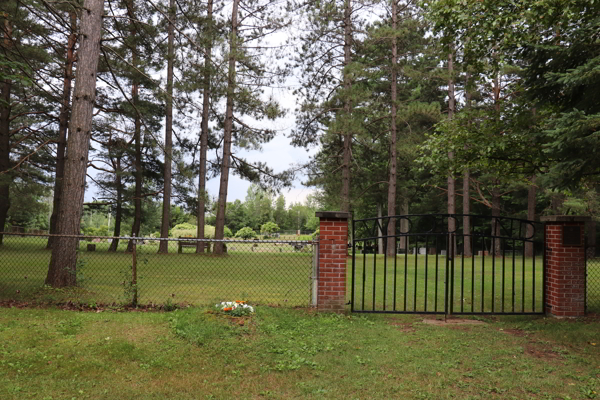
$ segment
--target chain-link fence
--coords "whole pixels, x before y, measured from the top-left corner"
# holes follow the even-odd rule
[[[77,288],[53,289],[44,285],[47,276],[52,250],[47,247],[49,236],[5,233],[0,246],[0,300],[42,301],[51,302],[55,299],[64,298],[98,304],[130,304],[136,297],[139,304],[165,304],[170,303],[209,304],[221,301],[248,300],[253,302],[294,306],[309,305],[313,303],[313,267],[318,246],[316,242],[308,241],[252,240],[226,240],[168,239],[168,253],[158,253],[160,240],[155,238],[136,238],[128,250],[128,244],[134,238],[124,237],[116,238],[83,236],[79,239],[76,268]],[[224,247],[224,254],[215,254],[215,245]],[[199,242],[204,246],[200,253]]]
[[[597,254],[597,247],[590,246],[586,248],[586,312],[591,312],[600,313],[600,254]]]

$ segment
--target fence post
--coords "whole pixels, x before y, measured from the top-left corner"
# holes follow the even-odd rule
[[[586,272],[585,251],[585,222],[590,220],[590,217],[578,216],[546,216],[540,218],[544,225],[546,249],[545,299],[545,309],[547,314],[559,317],[576,317],[585,315]]]
[[[351,218],[351,214],[346,212],[316,212],[316,217],[320,218],[319,231],[318,271],[317,298],[317,308],[320,311],[333,312],[344,312],[346,300],[346,278],[348,246],[348,219]]]

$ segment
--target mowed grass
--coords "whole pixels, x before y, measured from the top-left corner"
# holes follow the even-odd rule
[[[312,310],[259,306],[251,318],[231,319],[202,308],[193,308],[167,313],[120,313],[109,311],[85,313],[52,309],[0,309],[0,398],[7,399],[389,399],[589,399],[598,397],[600,367],[600,322],[591,319],[565,320],[537,317],[506,317],[484,318],[481,325],[430,325],[417,316],[315,314]]]
[[[442,255],[399,255],[395,257],[380,255],[357,255],[355,263],[354,282],[354,304],[356,310],[375,311],[436,312],[452,311],[456,313],[486,313],[541,312],[543,299],[543,261],[541,256],[536,258],[475,256],[471,258],[456,257],[453,264]],[[348,286],[352,288],[352,269],[349,268]]]
[[[243,299],[266,303],[298,305],[309,305],[311,300],[312,246],[306,246],[299,251],[289,244],[260,243],[228,243],[228,255],[195,254],[195,248],[185,247],[179,255],[177,242],[170,242],[169,254],[157,254],[158,246],[156,242],[137,246],[137,286],[139,301],[144,304],[172,302],[176,303],[209,304],[217,301]],[[61,296],[59,291],[42,290],[47,273],[51,252],[45,248],[45,238],[26,238],[6,236],[4,245],[0,247],[0,298],[22,300],[35,298],[43,302],[63,300],[76,293],[77,301],[104,303],[131,301],[132,254],[125,252],[127,241],[120,241],[118,252],[107,252],[109,243],[95,243],[96,251],[87,251],[88,242],[81,242],[78,259],[77,278],[81,290]]]

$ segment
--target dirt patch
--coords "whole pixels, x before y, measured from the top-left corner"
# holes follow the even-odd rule
[[[531,356],[539,359],[550,360],[555,360],[561,358],[560,354],[546,347],[536,345],[532,343],[525,344],[525,353]]]
[[[422,322],[426,324],[437,326],[451,327],[466,326],[483,326],[487,325],[485,322],[476,320],[462,319],[448,319],[444,320],[432,319],[424,319]]]
[[[511,335],[519,337],[523,337],[527,335],[527,332],[523,330],[519,329],[504,329],[500,331],[502,332]]]
[[[393,326],[399,330],[400,332],[411,333],[409,332],[414,332],[415,330],[412,325],[413,324],[408,323],[396,322],[390,322],[389,325]]]

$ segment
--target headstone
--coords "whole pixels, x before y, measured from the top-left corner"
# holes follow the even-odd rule
[[[94,244],[87,244],[87,251],[90,251],[91,252],[96,250],[96,245]]]
[[[425,255],[427,250],[428,249],[424,247],[420,247],[419,250],[419,255]]]
[[[441,254],[439,255],[446,256],[447,252],[446,250],[441,250],[440,253]]]

